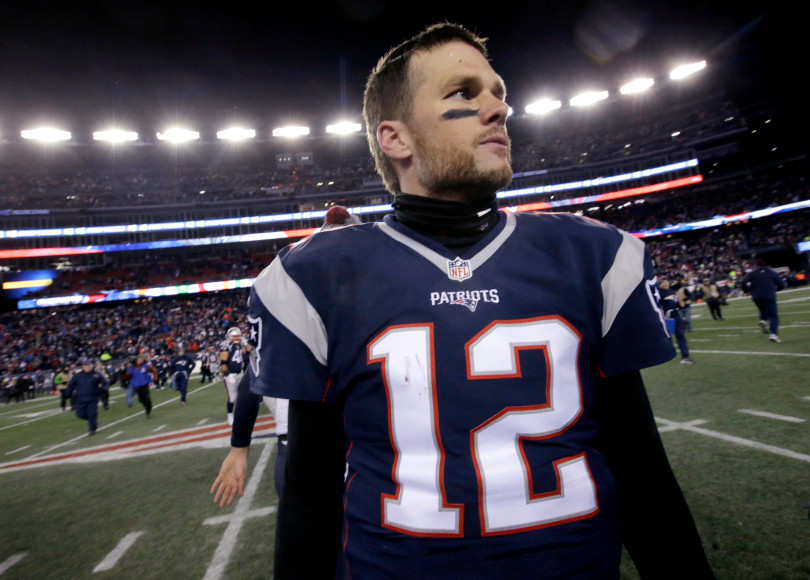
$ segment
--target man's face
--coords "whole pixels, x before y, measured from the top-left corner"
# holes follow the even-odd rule
[[[512,179],[510,146],[505,127],[508,108],[504,101],[505,89],[503,82],[483,55],[475,48],[461,41],[454,41],[414,54],[409,68],[413,89],[411,114],[405,123],[413,140],[413,161],[417,170],[420,190],[405,192],[461,200],[487,199]]]

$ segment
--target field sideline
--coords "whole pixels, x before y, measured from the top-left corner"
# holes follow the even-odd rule
[[[121,388],[112,388],[110,411],[99,411],[99,430],[93,438],[86,435],[86,423],[59,409],[58,397],[48,396],[18,404],[0,405],[0,578],[233,579],[271,577],[276,498],[271,471],[275,456],[274,422],[264,407],[255,431],[247,495],[229,508],[215,507],[208,492],[227,450],[230,430],[225,421],[225,397],[221,383],[202,384],[198,376],[191,379],[188,405],[181,407],[175,391],[152,391],[155,408],[149,420],[138,403],[128,408]],[[693,307],[693,331],[687,334],[695,365],[680,365],[677,360],[643,372],[666,448],[700,529],[710,561],[719,579],[810,579],[810,518],[810,292],[810,288],[779,292],[782,344],[773,344],[760,332],[750,298],[732,299],[724,310],[724,321],[712,321],[704,304]],[[624,561],[622,578],[637,579],[631,563]]]

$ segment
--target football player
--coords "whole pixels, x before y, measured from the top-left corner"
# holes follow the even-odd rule
[[[386,187],[395,195],[394,212],[382,221],[343,228],[284,248],[251,288],[249,320],[257,337],[251,386],[256,393],[289,399],[288,459],[277,521],[275,578],[472,578],[617,579],[623,541],[643,578],[713,578],[694,521],[664,453],[639,370],[671,359],[676,354],[654,299],[655,275],[643,242],[611,226],[569,214],[519,214],[499,211],[495,193],[512,180],[504,82],[490,65],[484,41],[461,27],[446,23],[433,26],[386,54],[369,77],[363,104],[369,143]]]
[[[228,424],[233,426],[233,416],[234,406],[237,396],[237,388],[246,366],[249,347],[243,340],[242,331],[237,327],[231,327],[226,334],[226,339],[220,347],[220,366],[227,397],[226,407]]]
[[[203,351],[200,355],[201,383],[209,382],[213,381],[217,373],[219,365],[218,362],[218,357],[214,346],[210,346],[207,351]]]

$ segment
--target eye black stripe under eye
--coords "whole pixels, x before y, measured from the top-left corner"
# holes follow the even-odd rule
[[[445,120],[452,120],[464,118],[474,116],[478,116],[479,112],[478,110],[466,109],[452,109],[443,113],[442,116]]]

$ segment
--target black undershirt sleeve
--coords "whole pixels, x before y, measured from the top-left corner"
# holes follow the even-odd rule
[[[345,450],[342,420],[342,406],[337,404],[290,401],[289,408],[288,452],[285,470],[284,493],[280,501],[275,540],[274,569],[276,580],[330,580],[334,578],[339,555],[343,511],[342,500],[344,484]]]
[[[231,446],[241,448],[250,446],[253,431],[258,415],[262,399],[260,395],[254,394],[250,389],[249,382],[249,372],[245,372],[237,386],[237,396],[234,408],[234,422],[232,427],[231,442]]]
[[[598,450],[603,453],[616,481],[624,544],[642,578],[659,580],[678,579],[702,580],[715,578],[706,557],[694,520],[667,458],[640,373],[632,372],[603,379],[598,389],[597,417],[600,433],[597,445]]]

